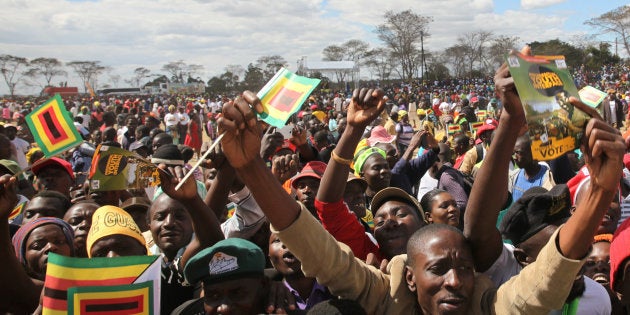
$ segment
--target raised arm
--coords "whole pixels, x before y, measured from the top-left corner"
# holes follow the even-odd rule
[[[354,151],[362,136],[363,131],[367,125],[375,119],[384,106],[386,100],[383,96],[383,92],[364,89],[361,91],[355,90],[351,103],[348,108],[347,126],[338,143],[323,175],[316,199],[315,205],[323,227],[339,241],[349,246],[356,257],[365,260],[370,253],[378,254],[378,247],[366,234],[364,228],[356,217],[347,207],[343,201],[343,195]],[[371,107],[360,107],[361,101],[367,97],[372,97],[377,106]]]
[[[161,170],[160,178],[163,191],[172,198],[182,203],[190,215],[195,235],[183,254],[180,263],[181,267],[185,266],[186,262],[197,253],[204,248],[211,246],[224,238],[219,221],[217,217],[210,207],[201,198],[198,194],[196,182],[192,176],[188,178],[179,190],[174,189],[180,181]],[[224,207],[227,199],[227,192],[223,192],[226,196],[217,196],[218,185],[213,185],[209,192],[210,198],[223,198],[222,207]]]
[[[0,294],[3,298],[0,301],[0,312],[25,313],[30,313],[38,307],[41,291],[33,282],[17,259],[11,243],[8,220],[9,215],[13,207],[17,201],[17,197],[15,187],[16,183],[15,179],[9,175],[0,176],[0,257],[3,257],[3,265],[0,269],[0,283],[6,284],[0,287]]]
[[[362,89],[354,91],[352,101],[348,107],[347,126],[338,143],[333,153],[323,176],[321,182],[316,199],[320,201],[329,203],[338,201],[342,199],[348,175],[350,164],[353,158],[356,147],[359,142],[366,127],[378,116],[385,106],[386,98],[381,90]],[[362,105],[369,102],[373,105],[369,106]]]
[[[482,272],[488,269],[502,253],[502,238],[496,226],[497,218],[507,198],[507,188],[509,164],[516,140],[520,133],[524,132],[525,124],[525,114],[520,100],[515,88],[513,79],[510,75],[507,64],[503,64],[497,71],[495,75],[495,89],[498,93],[504,106],[499,125],[494,134],[494,138],[475,180],[466,208],[464,220],[464,234],[470,241],[477,271]]]
[[[259,205],[276,229],[281,230],[291,225],[299,215],[300,208],[297,202],[287,194],[273,174],[269,171],[260,155],[260,129],[253,110],[261,114],[263,109],[259,99],[251,91],[246,91],[232,102],[225,104],[223,108],[223,116],[219,121],[220,132],[226,132],[222,141],[224,154],[243,182],[249,188]],[[253,106],[252,110],[249,104]]]
[[[570,97],[571,103],[593,117],[588,122],[581,149],[584,154],[591,180],[591,184],[586,194],[586,199],[580,203],[574,213],[560,230],[558,238],[559,250],[566,257],[572,259],[583,259],[591,248],[592,240],[617,191],[622,174],[623,158],[626,149],[626,145],[619,131],[606,123],[601,117],[596,110],[582,103],[575,98]]]

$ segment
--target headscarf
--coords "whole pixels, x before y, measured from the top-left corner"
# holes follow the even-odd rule
[[[37,228],[49,224],[53,224],[59,226],[62,231],[71,250],[71,254],[74,256],[74,248],[73,244],[74,240],[74,233],[72,227],[64,221],[55,217],[43,217],[29,222],[21,227],[12,238],[12,243],[18,260],[24,265],[26,265],[25,256],[27,240],[31,232]]]
[[[355,174],[358,178],[367,159],[371,156],[375,154],[379,154],[385,158],[386,158],[386,152],[376,147],[366,147],[355,154],[354,161],[354,166]]]
[[[131,216],[121,208],[113,206],[104,206],[99,208],[93,213],[92,224],[86,240],[86,248],[89,259],[91,257],[91,249],[95,242],[102,238],[113,235],[123,235],[128,236],[138,241],[142,246],[146,247],[146,242],[139,228]]]

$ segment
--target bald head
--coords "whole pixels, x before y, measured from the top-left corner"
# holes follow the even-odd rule
[[[428,249],[430,243],[433,238],[449,237],[448,238],[461,240],[461,242],[456,242],[464,245],[468,251],[470,250],[468,242],[460,230],[452,226],[444,224],[429,224],[417,230],[409,239],[407,245],[407,264],[411,267],[414,263],[414,257],[419,253],[425,253]]]

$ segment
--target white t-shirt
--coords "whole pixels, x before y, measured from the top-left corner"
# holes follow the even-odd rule
[[[615,106],[616,108],[616,103],[613,99],[613,101],[610,101],[609,103],[611,115],[611,120],[612,122],[616,122],[617,120]]]
[[[178,113],[178,117],[180,125],[185,126],[190,122],[190,118],[188,114],[184,113]]]
[[[578,306],[577,315],[595,315],[604,314],[609,315],[612,311],[610,300],[608,294],[602,285],[587,277],[584,277],[585,285],[585,291],[579,299]],[[491,279],[495,284],[498,287],[520,272],[523,268],[516,259],[513,254],[514,246],[504,243],[502,253],[489,269],[483,273]],[[562,314],[562,310],[556,310],[549,313],[552,314]]]
[[[421,200],[421,199],[425,194],[434,189],[437,188],[438,182],[438,180],[432,177],[429,173],[430,172],[426,172],[420,180],[418,189],[417,200]]]
[[[169,113],[165,115],[164,122],[166,127],[170,127],[175,126],[178,124],[179,120],[178,114],[177,113],[173,114]]]
[[[25,154],[27,153],[30,148],[30,144],[26,141],[20,138],[17,137],[12,140],[11,141],[15,147],[17,152],[17,157],[16,155],[18,165],[23,169],[27,167],[28,167],[28,162],[27,162]]]

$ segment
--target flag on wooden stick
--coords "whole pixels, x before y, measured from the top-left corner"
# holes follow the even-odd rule
[[[259,115],[262,120],[276,127],[280,128],[284,126],[291,115],[297,112],[311,93],[317,86],[321,80],[308,78],[294,74],[285,68],[281,68],[267,84],[259,91],[257,95],[261,101],[264,109],[263,113]]]

